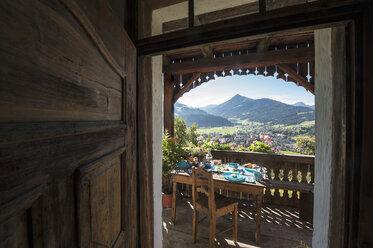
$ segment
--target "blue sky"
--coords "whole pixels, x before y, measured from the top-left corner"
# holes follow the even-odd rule
[[[281,79],[276,79],[273,77],[269,77],[250,75],[239,76],[240,75],[221,77],[203,84],[191,90],[183,95],[177,102],[193,107],[202,107],[211,104],[219,104],[228,100],[237,94],[239,94],[253,99],[268,98],[283,102],[289,104],[293,104],[300,101],[310,105],[314,105],[314,96],[312,93],[308,92],[302,87],[298,86],[292,82],[286,82]]]

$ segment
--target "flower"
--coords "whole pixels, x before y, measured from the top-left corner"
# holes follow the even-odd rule
[[[260,135],[260,139],[264,139],[264,136],[262,135]]]
[[[270,139],[271,138],[267,135],[265,135],[264,138],[266,141],[269,141]]]
[[[274,152],[278,153],[280,151],[278,147],[275,147],[274,150]]]
[[[233,142],[229,144],[233,147],[236,146],[236,143]]]
[[[203,136],[199,136],[198,138],[197,136],[197,141],[202,141],[203,140]]]
[[[220,138],[216,137],[215,141],[219,141],[219,139]]]
[[[252,142],[254,143],[252,144],[255,144],[259,141],[256,140]]]
[[[223,144],[227,143],[225,142],[227,141],[223,139],[221,142]]]
[[[235,147],[231,146],[231,150],[234,150],[234,148]]]

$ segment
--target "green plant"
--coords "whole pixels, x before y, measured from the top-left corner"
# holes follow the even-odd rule
[[[311,247],[307,245],[304,241],[300,241],[300,244],[296,247],[299,248],[311,248]]]
[[[188,144],[188,140],[187,127],[185,120],[184,120],[176,115],[175,114],[174,124],[175,138],[177,138],[179,142],[180,145],[185,146]]]
[[[271,153],[275,153],[274,152],[273,148],[269,145],[265,143],[257,141],[256,142],[254,141],[247,149],[249,150],[247,151],[256,152]]]
[[[214,150],[231,150],[231,146],[228,144],[221,144],[218,142],[213,142],[209,141],[211,142],[205,142],[203,146],[206,148],[210,148]]]
[[[197,131],[198,128],[196,124],[194,122],[187,130],[187,137],[188,141],[192,143],[197,146],[198,144],[197,138],[199,135]]]
[[[175,138],[170,137],[167,131],[165,131],[163,135],[162,144],[162,171],[164,176],[167,176],[170,170],[172,170],[179,162],[183,160],[185,156],[185,152],[182,146],[179,141]]]
[[[314,155],[315,153],[315,137],[305,136],[299,136],[295,138],[296,142],[296,148],[298,152],[303,154],[310,155]]]
[[[169,172],[173,169],[174,169],[177,164],[185,158],[185,152],[182,146],[179,142],[178,139],[170,137],[167,131],[166,130],[163,134],[162,143],[162,168],[163,180],[162,184],[163,192],[165,192],[170,193],[171,189],[170,184],[171,182],[169,176]]]

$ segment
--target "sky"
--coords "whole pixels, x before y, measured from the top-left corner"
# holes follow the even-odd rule
[[[286,82],[281,79],[277,79],[271,76],[268,77],[251,75],[233,75],[235,76],[220,77],[215,80],[212,80],[197,87],[184,94],[178,101],[178,102],[194,108],[203,107],[212,104],[219,104],[228,100],[237,94],[253,99],[268,98],[289,104],[293,104],[297,102],[303,102],[308,105],[314,105],[314,95],[311,93],[306,91],[303,87],[299,86],[292,82]]]

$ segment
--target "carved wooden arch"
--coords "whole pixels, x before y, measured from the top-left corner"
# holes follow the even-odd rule
[[[266,77],[271,76],[277,79],[282,79],[286,82],[292,82],[304,88],[308,91],[314,94],[314,62],[308,62],[304,63],[299,63],[294,65],[290,64],[285,64],[270,66],[225,70],[213,72],[201,72],[185,75],[174,75],[172,80],[174,89],[173,100],[175,102],[186,93],[202,84],[218,78],[219,77],[223,77],[237,75],[243,76],[246,75],[254,75],[258,76],[260,75]]]
[[[314,94],[314,61],[313,32],[289,34],[285,36],[274,36],[232,44],[216,46],[201,46],[194,49],[179,52],[175,54],[167,54],[164,58],[163,72],[167,75],[173,86],[172,91],[173,102],[175,102],[185,93],[198,86],[215,78],[236,75],[251,75],[274,76],[275,78],[282,79],[287,82],[293,82]]]

